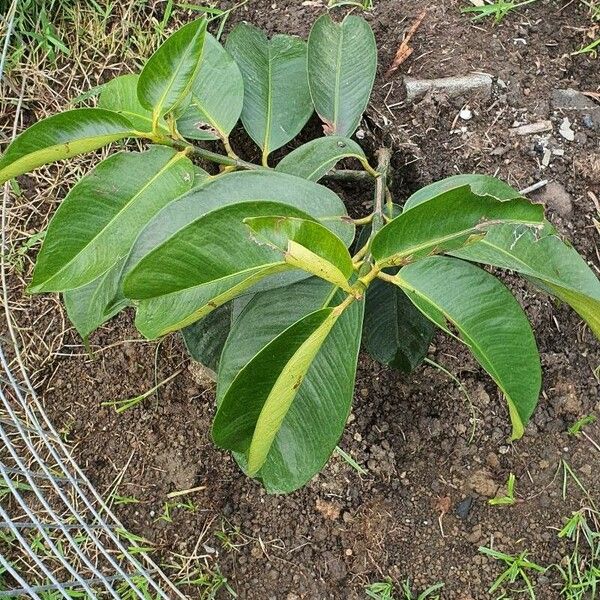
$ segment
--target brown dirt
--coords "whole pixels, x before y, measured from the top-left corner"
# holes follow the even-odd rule
[[[92,337],[95,359],[89,359],[72,331],[58,337],[57,304],[37,297],[18,317],[22,327],[36,328],[51,349],[37,375],[50,417],[68,435],[79,463],[101,492],[107,492],[120,472],[127,467],[117,493],[136,496],[141,503],[114,506],[127,528],[154,543],[158,561],[172,561],[171,552],[189,556],[195,550],[210,569],[218,566],[242,599],[364,598],[364,584],[389,576],[398,581],[410,576],[418,589],[443,580],[443,599],[464,600],[485,598],[499,566],[478,553],[478,545],[493,546],[514,554],[528,549],[532,558],[543,564],[560,561],[566,550],[554,531],[582,500],[573,485],[563,501],[560,461],[565,460],[575,469],[592,494],[600,498],[600,455],[586,439],[568,436],[565,429],[581,416],[600,411],[600,384],[593,372],[600,363],[600,347],[573,313],[510,275],[507,279],[532,320],[542,357],[545,384],[539,406],[523,440],[508,446],[509,429],[504,401],[491,381],[457,342],[438,336],[429,356],[456,375],[471,395],[472,408],[456,385],[437,369],[426,365],[406,377],[361,356],[353,413],[340,445],[369,471],[362,477],[337,456],[306,488],[286,497],[270,496],[240,473],[232,459],[212,445],[209,432],[213,411],[213,391],[200,383],[176,336],[157,344],[140,342],[128,315],[122,315]],[[584,127],[579,117],[571,118],[577,139],[569,143],[557,134],[563,115],[550,107],[552,89],[571,87],[592,92],[600,89],[599,61],[569,54],[583,45],[591,23],[580,3],[541,1],[495,25],[488,21],[473,23],[458,11],[461,1],[375,0],[375,10],[368,15],[379,45],[380,68],[373,98],[363,128],[371,151],[382,139],[395,143],[396,195],[400,201],[420,186],[458,172],[493,173],[521,189],[545,177],[562,184],[572,199],[571,211],[549,204],[549,218],[598,269],[598,236],[591,219],[597,214],[590,192],[600,196],[599,133]],[[487,102],[429,96],[414,106],[403,101],[402,74],[423,78],[466,74],[472,71],[485,71],[495,78],[493,98]],[[323,7],[294,1],[255,0],[233,14],[228,26],[243,18],[269,31],[305,35]],[[514,122],[535,122],[548,118],[555,124],[551,145],[564,150],[564,156],[553,156],[550,167],[543,169],[536,136],[515,137],[508,132]],[[407,27],[424,7],[430,12],[412,42],[415,52],[388,81],[383,76]],[[181,368],[183,372],[140,406],[120,415],[101,403],[137,395]],[[191,496],[197,510],[174,509],[171,522],[160,520],[167,493],[197,486],[205,487]],[[486,503],[513,472],[517,477],[518,503],[511,507],[492,507]],[[538,577],[539,599],[558,598],[555,578]],[[224,528],[237,546],[229,551],[215,534]],[[474,119],[454,123],[463,104],[468,103]],[[369,200],[361,190],[348,199],[354,207]],[[469,514],[459,516],[455,509],[471,499]],[[586,430],[596,440],[600,439],[599,426]],[[450,508],[440,520],[441,508]]]

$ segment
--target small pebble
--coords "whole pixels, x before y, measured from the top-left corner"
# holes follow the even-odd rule
[[[456,506],[456,513],[460,519],[466,519],[469,513],[473,503],[473,496],[468,496],[460,501]]]
[[[561,136],[568,141],[575,141],[575,133],[571,127],[570,119],[566,116],[561,123],[559,130]]]
[[[472,119],[473,118],[473,114],[471,110],[467,107],[466,107],[461,110],[459,114],[460,118],[467,121]]]

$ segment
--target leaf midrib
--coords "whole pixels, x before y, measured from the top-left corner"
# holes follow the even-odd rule
[[[210,305],[210,302],[217,303],[221,297],[229,295],[232,291],[244,286],[249,280],[264,273],[264,276],[269,275],[271,271],[276,273],[279,269],[286,270],[287,265],[283,262],[275,262],[273,263],[267,263],[256,267],[252,267],[223,277],[169,293],[166,296],[179,294],[183,292],[188,293],[194,289],[204,286],[212,285],[235,276],[247,274],[248,276],[244,278],[227,290],[216,296],[209,302],[207,302],[197,309],[187,317],[174,324],[162,329],[159,335],[164,335],[170,332],[175,331],[206,315],[202,314],[205,308]],[[144,300],[149,302],[156,298],[149,298]],[[224,302],[216,306],[222,306]],[[200,317],[195,316],[200,314]]]
[[[534,272],[528,263],[503,248],[492,243],[483,238],[479,243],[483,244],[514,260],[523,266],[523,273],[530,276],[552,284],[565,289],[571,290],[581,295],[581,292],[570,284],[566,284],[566,282],[558,280],[551,276],[545,273],[542,274]],[[511,270],[518,270],[516,269],[510,269],[510,267],[499,267],[502,268],[507,268]]]
[[[486,228],[496,224],[496,220],[493,221],[487,221],[479,222],[476,226],[459,231],[449,235],[433,238],[426,242],[407,248],[395,253],[388,257],[376,262],[381,266],[390,266],[394,265],[396,260],[413,255],[432,246],[435,247],[446,242],[452,241],[466,235],[473,235],[477,233],[486,233]],[[528,224],[524,221],[518,221],[502,220],[501,224]],[[531,222],[532,227],[537,223]],[[442,250],[443,253],[450,250]]]
[[[198,35],[203,29],[202,24],[199,24],[197,29],[177,64],[172,76],[164,90],[164,91],[153,111],[153,115],[158,118],[164,114],[162,108],[165,102],[167,96],[171,90],[177,77],[183,66],[184,60],[188,59],[191,53],[191,48],[193,47]],[[193,80],[193,75],[186,86],[189,89]],[[179,100],[177,100],[172,107],[165,111],[172,110]],[[196,67],[196,71],[198,70],[200,61],[198,61],[198,65]],[[185,96],[185,93],[181,95],[181,97]]]
[[[343,22],[339,26],[340,33],[336,60],[337,64],[335,85],[334,102],[333,127],[333,133],[337,133],[338,127],[338,121],[340,98],[341,77],[344,31],[344,26]]]
[[[125,137],[137,137],[135,130],[123,130],[125,131],[97,136],[88,136],[46,147],[42,149],[30,153],[24,154],[15,160],[9,163],[3,168],[0,169],[0,183],[7,181],[21,173],[20,169],[15,169],[15,166],[29,162],[34,157],[53,152],[62,147],[69,149],[70,146],[78,146],[92,140],[96,140],[100,141],[100,146],[104,145],[113,141],[117,141]],[[3,173],[15,173],[15,175],[9,175],[5,180]],[[69,152],[67,158],[73,156]],[[61,160],[61,157],[55,160]]]
[[[54,280],[68,267],[94,242],[113,225],[115,221],[127,210],[128,210],[137,199],[165,173],[181,160],[185,158],[184,153],[177,153],[169,160],[167,164],[154,175],[129,200],[106,224],[97,234],[93,237],[65,264],[41,285],[43,286]],[[115,264],[124,256],[117,256],[113,265]]]
[[[489,370],[485,368],[509,401],[516,407],[511,395],[507,391],[502,383],[498,372],[486,352],[484,352],[479,344],[458,324],[456,320],[451,317],[449,313],[432,300],[409,283],[398,274],[396,278],[404,284],[399,287],[405,287],[425,301],[430,304],[450,321],[457,329],[461,334],[461,337],[453,336],[466,345],[477,350],[487,363]],[[520,423],[523,428],[523,423],[519,414]]]
[[[265,129],[265,134],[263,140],[263,155],[269,155],[269,148],[270,132],[272,121],[272,100],[273,96],[272,91],[272,39],[267,46],[267,99]]]

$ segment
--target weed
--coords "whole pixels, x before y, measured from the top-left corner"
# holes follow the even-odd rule
[[[594,509],[583,508],[572,514],[558,534],[559,538],[570,540],[573,544],[573,551],[562,559],[561,563],[550,566],[560,574],[563,586],[560,593],[566,600],[582,600],[586,598],[595,598],[597,593],[600,589],[600,533],[598,529],[598,514]]]
[[[493,17],[495,22],[497,23],[501,22],[508,13],[520,7],[533,3],[538,0],[526,0],[519,2],[501,0],[497,0],[491,4],[480,6],[473,6],[462,8],[460,12],[473,14],[473,20],[477,20],[489,17]]]
[[[369,472],[357,462],[351,455],[347,453],[338,446],[337,446],[335,450],[338,455],[346,462],[360,475],[365,475]]]
[[[573,436],[577,437],[582,433],[582,429],[586,426],[594,423],[597,419],[595,415],[587,415],[577,421],[572,425],[568,429],[568,433]]]
[[[133,496],[124,496],[114,493],[110,497],[109,501],[116,505],[120,505],[135,504],[139,503],[141,501],[139,499]]]
[[[515,504],[516,500],[514,492],[515,485],[516,479],[513,473],[510,473],[507,481],[506,488],[506,494],[503,496],[497,496],[494,498],[487,501],[491,505],[511,505]]]
[[[221,529],[215,532],[215,536],[220,542],[226,552],[239,551],[239,548],[243,545],[240,541],[242,534],[240,528],[237,526],[233,526],[223,519],[221,523]]]
[[[118,414],[136,406],[154,394],[159,389],[178,375],[181,371],[179,370],[145,392],[137,396],[130,398],[118,400],[114,400],[101,403],[102,406],[112,406]]]
[[[227,578],[223,575],[218,567],[208,571],[198,566],[186,577],[176,581],[176,585],[181,586],[186,585],[200,588],[200,597],[206,600],[214,600],[219,592],[223,591],[228,593],[231,598],[237,598],[237,594],[230,585]]]
[[[413,589],[409,578],[401,583],[402,600],[439,600],[440,596],[434,593],[444,587],[444,583],[437,583],[429,587],[418,595]],[[394,591],[394,585],[390,578],[383,581],[373,583],[366,586],[365,591],[368,597],[377,600],[395,600]]]
[[[528,552],[524,551],[517,555],[511,555],[485,547],[479,547],[479,551],[483,554],[501,562],[507,567],[497,578],[489,589],[489,593],[492,594],[505,588],[506,584],[512,584],[517,583],[525,586],[524,590],[513,590],[511,587],[511,591],[526,591],[532,600],[536,600],[533,584],[530,578],[530,572],[544,573],[547,569],[527,559]]]

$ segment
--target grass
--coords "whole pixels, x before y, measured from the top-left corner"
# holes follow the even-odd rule
[[[346,452],[338,446],[336,446],[335,451],[341,458],[357,472],[360,476],[368,474],[368,471],[353,458],[350,454]]]
[[[515,487],[516,479],[514,474],[510,473],[507,481],[506,488],[506,494],[502,496],[496,496],[495,498],[488,500],[488,504],[495,506],[503,506],[512,505],[516,503],[515,492]]]
[[[528,552],[524,551],[516,555],[511,555],[486,547],[478,547],[481,553],[502,563],[505,568],[496,579],[488,590],[488,594],[494,594],[500,591],[505,594],[501,598],[510,598],[512,594],[517,593],[526,592],[532,600],[536,600],[534,585],[531,578],[532,573],[545,573],[547,568],[531,561],[527,558]],[[511,587],[514,583],[519,586],[525,586],[519,588]]]
[[[495,23],[501,22],[506,16],[510,12],[520,7],[536,2],[538,0],[524,0],[520,2],[516,2],[511,0],[496,0],[484,6],[471,6],[462,8],[461,12],[473,15],[473,20],[478,20],[490,17],[493,18]]]
[[[145,392],[137,396],[125,399],[115,400],[100,403],[103,406],[113,407],[118,414],[122,413],[136,406],[157,392],[160,388],[180,374],[181,370],[179,370]]]
[[[578,437],[582,432],[583,428],[587,426],[596,422],[597,418],[595,415],[588,415],[581,418],[568,428],[568,433],[574,437]]]
[[[395,596],[395,589],[394,584],[391,579],[372,583],[366,586],[365,590],[367,597],[376,600],[440,600],[440,595],[435,593],[444,587],[444,583],[437,583],[430,586],[422,592],[417,594],[413,589],[409,578],[400,583],[401,596]]]

